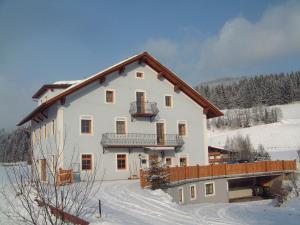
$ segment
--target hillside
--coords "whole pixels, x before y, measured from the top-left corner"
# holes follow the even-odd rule
[[[263,144],[266,149],[271,155],[272,159],[295,159],[297,156],[296,152],[300,147],[300,102],[296,102],[296,103],[284,105],[277,105],[276,107],[280,108],[282,112],[282,118],[280,122],[269,124],[260,125],[251,127],[232,130],[216,130],[208,132],[209,145],[218,146],[224,146],[227,137],[231,137],[235,136],[239,134],[244,136],[249,135],[249,136],[255,148],[260,144]]]

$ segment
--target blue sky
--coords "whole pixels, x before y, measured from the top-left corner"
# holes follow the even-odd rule
[[[130,56],[145,50],[152,54],[190,83],[195,83],[223,77],[249,75],[276,72],[287,72],[299,69],[300,49],[300,1],[261,0],[257,1],[240,0],[214,1],[145,1],[141,0],[133,1],[116,1],[42,0],[30,1],[0,0],[0,127],[11,128],[19,119],[30,111],[34,106],[31,99],[32,93],[45,83],[49,83],[59,80],[70,80],[81,79]]]

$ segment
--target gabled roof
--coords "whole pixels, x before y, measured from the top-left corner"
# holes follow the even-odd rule
[[[64,100],[67,96],[88,85],[98,80],[101,82],[108,75],[114,72],[119,71],[124,71],[127,65],[137,61],[140,63],[145,63],[155,70],[158,74],[166,79],[174,85],[174,89],[184,92],[188,96],[203,108],[208,118],[218,117],[224,115],[221,111],[186,83],[170,70],[161,64],[158,60],[153,57],[147,52],[143,52],[142,54],[136,55],[121,62],[104,70],[77,83],[67,88],[61,93],[57,95],[45,102],[40,105],[16,125],[19,126],[29,121],[39,114],[43,114],[46,109],[60,100]]]

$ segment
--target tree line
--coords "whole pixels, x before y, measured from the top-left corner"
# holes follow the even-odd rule
[[[268,107],[260,105],[255,107],[243,109],[232,109],[224,110],[224,116],[211,119],[207,121],[207,128],[211,130],[218,129],[228,129],[226,128],[233,129],[244,128],[253,126],[261,124],[268,124],[272,123],[279,122],[282,117],[282,113],[280,108],[276,107]]]
[[[27,130],[23,129],[17,129],[10,132],[3,130],[5,129],[0,129],[0,162],[8,162],[25,161],[29,160],[30,137],[30,133]]]
[[[250,108],[259,105],[265,105],[269,106],[273,105],[286,104],[300,100],[300,71],[297,72],[263,75],[256,76],[247,78],[243,78],[235,82],[234,81],[228,84],[208,85],[210,84],[201,84],[195,87],[198,92],[209,100],[214,104],[221,109],[244,108]]]

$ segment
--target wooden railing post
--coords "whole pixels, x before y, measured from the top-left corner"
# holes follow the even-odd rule
[[[284,160],[282,160],[282,170],[285,170]]]
[[[197,178],[200,178],[200,173],[199,168],[200,170],[199,164],[197,164]]]

